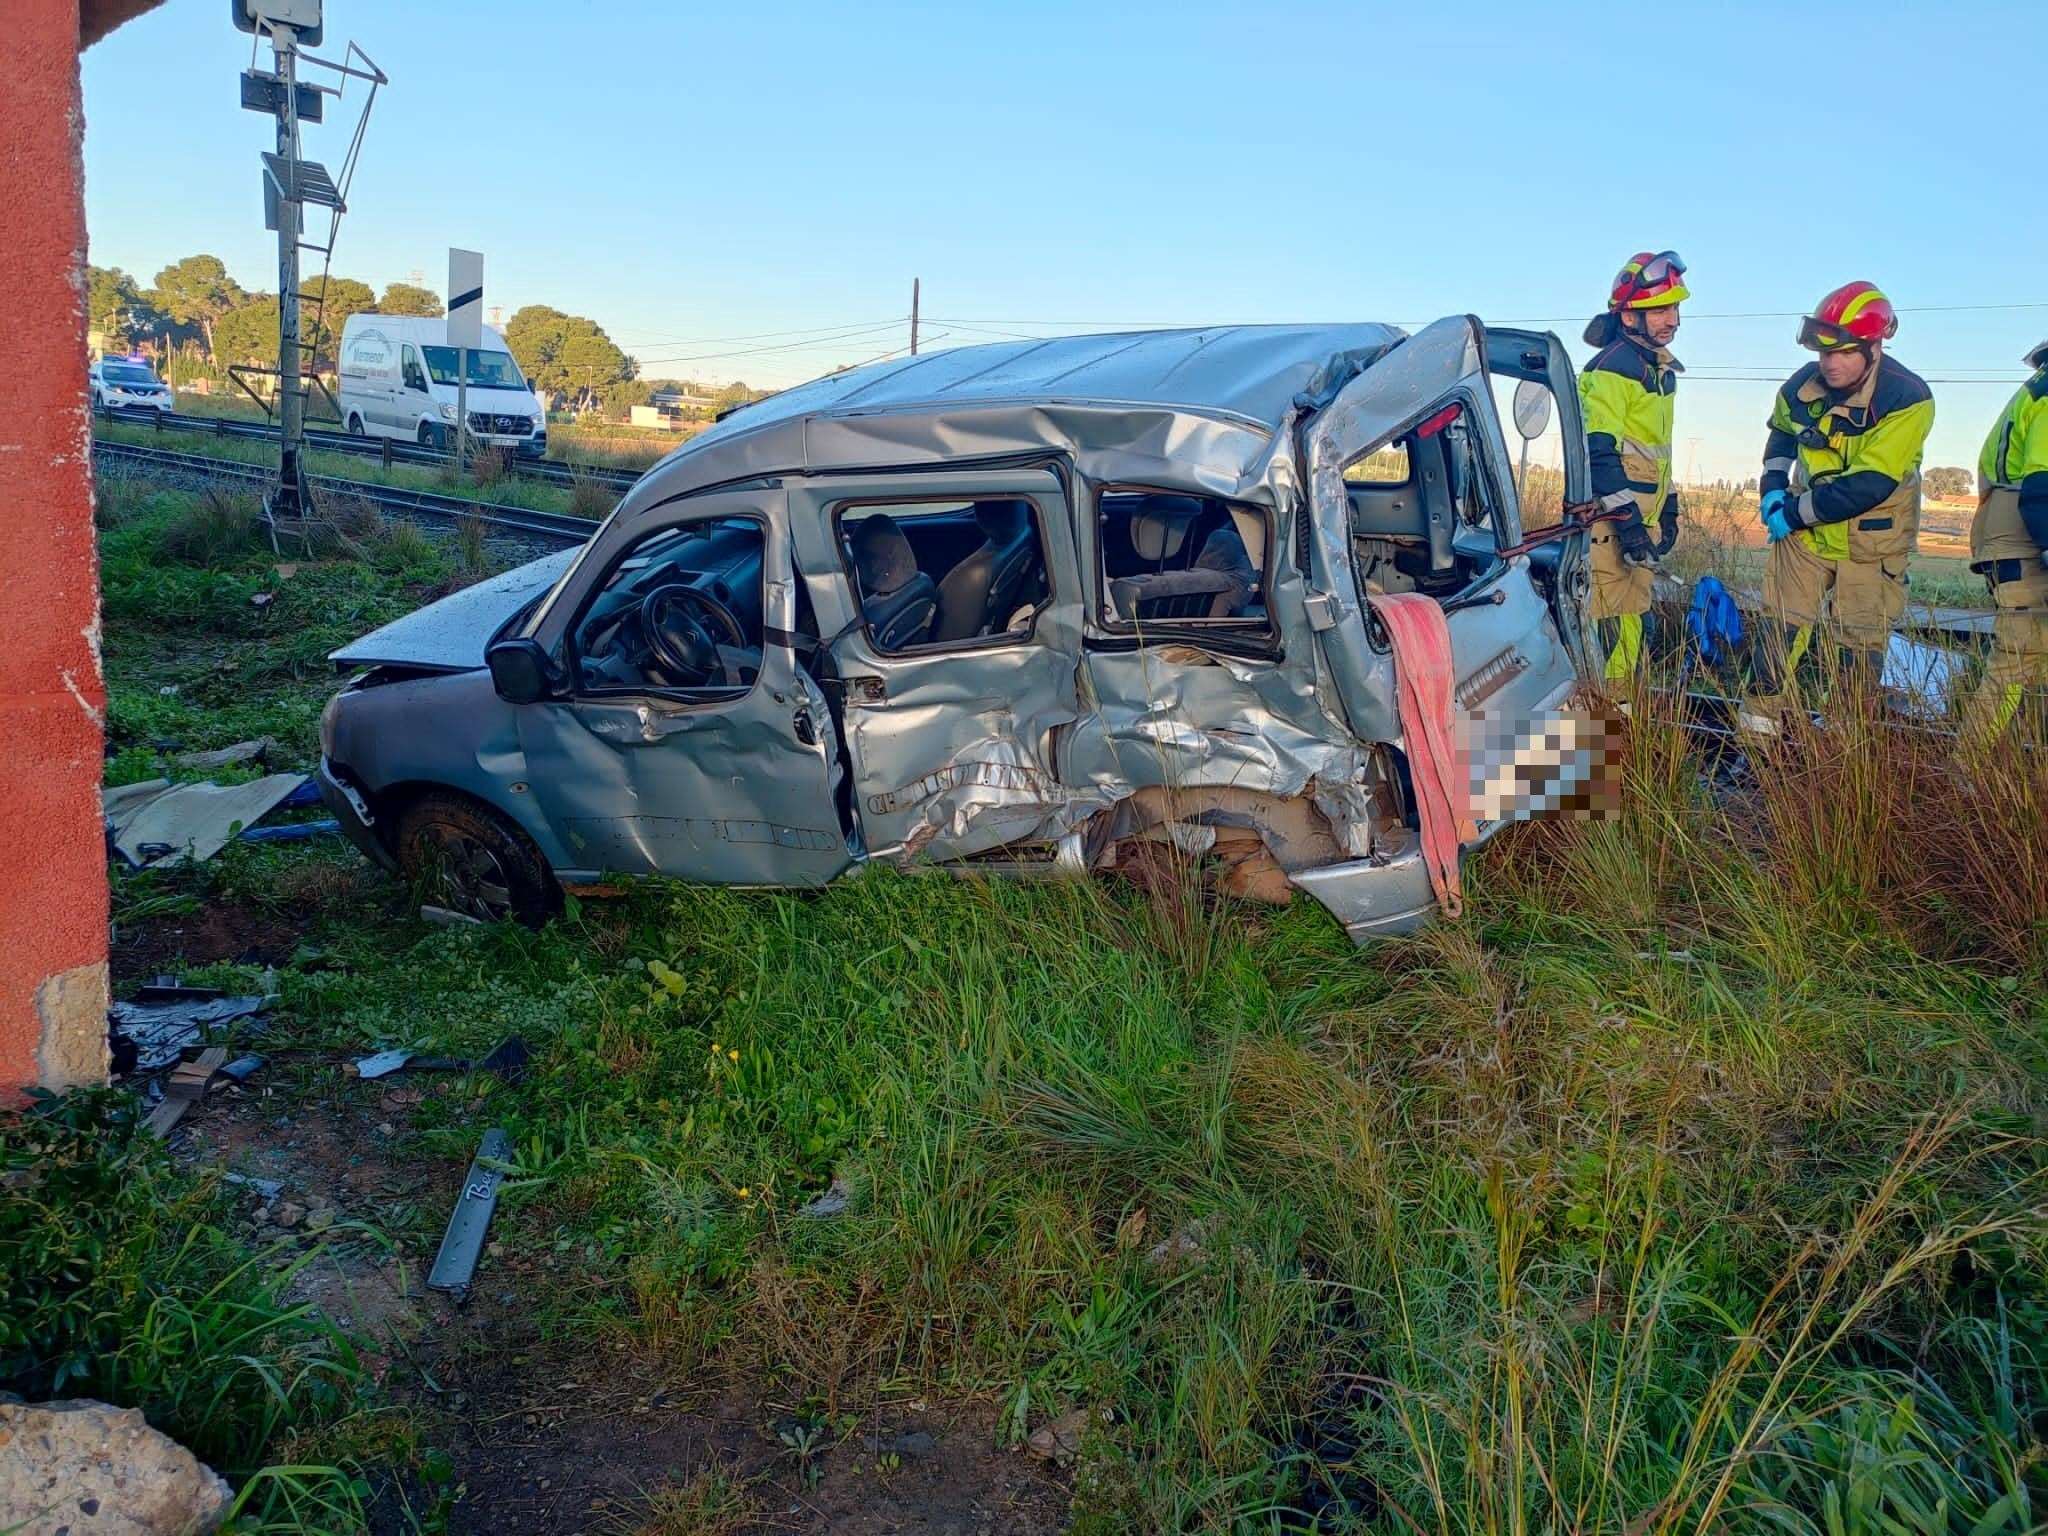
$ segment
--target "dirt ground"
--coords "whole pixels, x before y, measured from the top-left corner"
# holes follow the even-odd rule
[[[420,1439],[451,1457],[457,1496],[445,1517],[450,1534],[632,1532],[646,1515],[648,1495],[715,1467],[745,1486],[762,1511],[745,1531],[948,1536],[1033,1536],[1060,1530],[1069,1497],[1063,1470],[996,1447],[994,1405],[909,1400],[861,1415],[852,1433],[825,1437],[806,1468],[780,1434],[794,1423],[765,1393],[735,1388],[728,1368],[680,1378],[671,1362],[639,1344],[543,1337],[533,1318],[535,1297],[568,1277],[495,1234],[466,1305],[424,1286],[462,1167],[400,1153],[411,1117],[428,1096],[458,1089],[453,1075],[405,1074],[372,1082],[337,1077],[308,1053],[280,1052],[245,1087],[218,1084],[172,1134],[178,1155],[252,1179],[282,1182],[274,1196],[255,1184],[238,1186],[253,1237],[285,1247],[319,1245],[319,1254],[297,1277],[297,1293],[372,1344],[371,1368],[390,1401],[420,1415]],[[405,1504],[422,1509],[423,1491],[388,1479],[378,1488],[372,1530],[409,1533]],[[402,1235],[396,1254],[351,1224]]]

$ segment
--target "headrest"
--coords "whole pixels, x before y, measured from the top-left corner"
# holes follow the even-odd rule
[[[1021,499],[979,501],[974,504],[974,515],[981,531],[990,542],[1005,545],[1025,535],[1029,527],[1030,503]]]
[[[1156,561],[1177,554],[1185,542],[1189,530],[1202,513],[1203,503],[1200,497],[1161,494],[1143,496],[1133,508],[1129,524],[1130,538],[1134,549],[1141,558]]]
[[[886,596],[900,590],[918,574],[916,560],[908,540],[891,516],[879,513],[862,518],[850,535],[850,549],[863,594],[870,597]]]

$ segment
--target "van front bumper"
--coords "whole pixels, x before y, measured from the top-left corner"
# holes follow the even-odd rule
[[[375,816],[364,796],[335,769],[328,758],[323,755],[313,774],[321,799],[338,821],[341,830],[369,859],[395,874],[399,868],[394,853],[384,845],[375,828]]]

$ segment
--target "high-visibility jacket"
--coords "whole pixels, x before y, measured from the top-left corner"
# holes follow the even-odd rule
[[[1855,390],[1838,398],[1823,385],[1817,362],[1805,365],[1781,387],[1773,402],[1759,490],[1785,490],[1787,518],[1813,553],[1827,559],[1882,560],[1910,554],[1917,538],[1921,491],[1919,470],[1924,446],[1934,420],[1934,403],[1926,382],[1889,356],[1878,357]]]
[[[1992,574],[2000,562],[2019,561],[2034,567],[2048,548],[2048,366],[2042,367],[2015,394],[1985,441],[1978,466],[1981,505],[1971,530],[1972,569]]]
[[[1578,375],[1587,438],[1593,491],[1603,508],[1613,512],[1633,508],[1645,525],[1657,520],[1672,489],[1672,443],[1676,386],[1682,367],[1667,350],[1647,346],[1625,335],[1604,346]]]

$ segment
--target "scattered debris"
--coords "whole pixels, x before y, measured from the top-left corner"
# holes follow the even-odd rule
[[[412,1058],[414,1053],[408,1050],[394,1049],[381,1052],[355,1060],[354,1066],[358,1076],[365,1079],[373,1079],[388,1075],[402,1069]]]
[[[232,1173],[223,1176],[225,1182],[241,1185],[251,1189],[266,1202],[275,1201],[282,1192],[284,1185],[282,1180],[261,1178]]]
[[[265,1058],[251,1053],[221,1067],[221,1074],[239,1083],[244,1082],[265,1065]]]
[[[265,761],[269,752],[275,750],[278,744],[272,737],[265,736],[209,751],[179,753],[174,760],[181,766],[209,769],[240,763]]]
[[[328,818],[309,821],[246,828],[239,835],[242,840],[256,842],[292,842],[305,841],[324,836],[340,834],[339,820]]]
[[[480,1069],[494,1073],[509,1084],[517,1085],[525,1080],[531,1059],[531,1050],[522,1037],[513,1036],[502,1042],[475,1065]]]
[[[449,1292],[458,1304],[466,1301],[482,1251],[503,1174],[499,1166],[509,1160],[510,1142],[501,1127],[485,1131],[480,1148],[463,1184],[427,1282],[430,1289]]]
[[[140,1410],[117,1408],[93,1400],[65,1400],[33,1404],[0,1400],[0,1512],[11,1523],[3,1529],[39,1536],[60,1532],[119,1532],[129,1536],[172,1536],[216,1530],[235,1497],[229,1484],[181,1445],[149,1426]]]
[[[478,1062],[463,1058],[423,1056],[406,1049],[391,1049],[356,1060],[353,1064],[358,1076],[367,1079],[380,1078],[401,1070],[463,1072],[479,1069],[494,1072],[510,1083],[522,1082],[531,1058],[530,1049],[521,1037],[514,1036],[503,1042]]]
[[[481,925],[481,920],[473,916],[434,905],[422,905],[419,914],[422,920],[440,926],[454,926]]]
[[[211,858],[241,829],[251,827],[310,783],[303,774],[274,774],[242,785],[174,784],[164,778],[103,790],[103,813],[113,848],[135,868],[159,868],[190,858],[195,864]]]
[[[843,1214],[849,1205],[851,1192],[842,1179],[835,1177],[828,1190],[800,1209],[798,1215],[808,1217],[831,1217]]]
[[[165,1085],[163,1099],[146,1123],[146,1128],[159,1139],[163,1139],[192,1106],[203,1098],[214,1076],[226,1061],[227,1053],[224,1048],[214,1047],[204,1051],[194,1061],[175,1067]]]
[[[269,999],[258,996],[225,996],[215,989],[154,985],[141,988],[136,1001],[112,1003],[108,1011],[119,1071],[152,1073],[176,1062],[186,1048],[200,1044],[207,1027],[261,1015]]]

